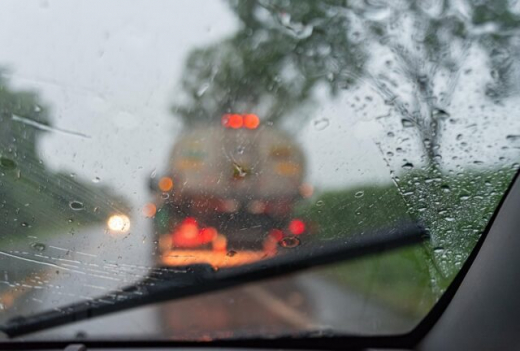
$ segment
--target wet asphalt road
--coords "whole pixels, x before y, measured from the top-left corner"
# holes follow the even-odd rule
[[[31,335],[24,338],[73,338],[78,337],[109,338],[113,337],[132,338],[162,337],[184,339],[188,338],[205,339],[262,334],[284,334],[303,331],[320,330],[335,330],[351,334],[366,333],[376,333],[387,330],[403,331],[412,326],[412,320],[362,295],[326,279],[315,273],[311,272],[171,302],[154,305],[70,325]],[[33,238],[25,242],[2,249],[0,253],[0,324],[14,316],[31,314],[60,307],[81,300],[99,296],[131,284],[146,276],[153,264],[153,240],[145,234],[150,232],[149,222],[142,221],[134,224],[129,233],[114,235],[108,234],[103,226],[90,227],[76,232],[39,241]],[[35,241],[45,246],[33,245]]]

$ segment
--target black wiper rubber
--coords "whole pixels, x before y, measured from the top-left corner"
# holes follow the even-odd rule
[[[399,224],[394,228],[378,230],[360,235],[355,235],[341,240],[327,241],[318,247],[315,241],[313,247],[300,246],[292,252],[246,265],[216,270],[208,265],[191,265],[182,270],[171,268],[156,269],[143,280],[136,284],[98,298],[68,305],[59,309],[40,313],[26,317],[17,317],[10,320],[5,325],[0,326],[0,330],[10,338],[28,334],[133,308],[219,290],[297,272],[311,268],[345,261],[389,250],[419,243],[429,238],[424,229],[415,223]]]

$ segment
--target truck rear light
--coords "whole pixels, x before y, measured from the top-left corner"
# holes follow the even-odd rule
[[[195,218],[191,217],[188,217],[183,220],[182,224],[192,224],[196,226],[197,226],[197,222]]]
[[[172,240],[173,245],[177,247],[194,247],[206,244],[213,241],[219,235],[216,229],[212,227],[207,227],[199,229],[196,219],[192,217],[188,217],[178,226],[177,230],[173,233]]]
[[[253,114],[246,114],[243,119],[244,123],[244,126],[249,129],[255,129],[259,126],[260,122],[260,121],[257,115]]]
[[[277,242],[283,239],[284,235],[282,231],[278,229],[272,229],[269,233],[269,238],[271,238],[276,242]]]
[[[153,203],[147,203],[142,209],[142,214],[147,218],[151,218],[155,216],[157,211],[157,208],[155,204]]]
[[[182,224],[180,227],[180,235],[183,239],[190,240],[195,240],[199,232],[198,227],[196,224],[190,223],[186,223],[188,224]]]
[[[224,114],[221,120],[223,126],[227,128],[238,129],[243,128],[252,129],[256,129],[260,125],[260,121],[259,117],[255,114],[243,114],[245,115],[237,114]]]
[[[298,219],[293,219],[295,220],[291,220],[288,227],[290,232],[294,235],[299,235],[305,232],[306,227],[304,222],[302,220]]]
[[[266,253],[268,256],[275,255],[277,251],[277,247],[279,242],[283,239],[284,235],[282,231],[278,229],[272,229],[269,233],[269,234],[266,238],[263,243],[263,247],[264,253]]]
[[[228,251],[227,250],[227,238],[223,235],[218,235],[213,239],[212,244],[213,251],[224,252]]]
[[[158,186],[161,191],[166,192],[170,191],[173,187],[173,182],[172,178],[168,177],[162,177],[159,181]]]
[[[222,122],[223,126],[228,127],[226,128],[238,129],[242,127],[244,122],[242,116],[238,114],[225,114],[222,118]]]
[[[202,228],[200,231],[201,241],[203,241],[205,243],[209,242],[213,240],[217,237],[218,233],[216,229],[212,227],[208,227],[206,228]]]

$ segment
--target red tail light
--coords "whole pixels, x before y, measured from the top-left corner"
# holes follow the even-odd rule
[[[243,118],[241,115],[237,114],[227,114],[222,117],[222,123],[225,127],[229,128],[238,129],[242,127],[243,125]]]
[[[180,224],[173,234],[173,238],[172,242],[174,246],[181,247],[194,247],[206,244],[210,242],[216,238],[218,234],[217,230],[212,227],[208,227],[199,229],[196,219],[192,217],[188,217]]]
[[[223,126],[227,128],[239,129],[244,127],[248,129],[257,129],[260,123],[260,120],[258,116],[254,114],[246,114],[242,115],[238,114],[224,114],[221,121]]]
[[[290,222],[288,227],[290,232],[294,235],[299,235],[305,232],[306,227],[304,222],[302,220],[298,219],[295,219]]]
[[[244,126],[249,129],[255,129],[259,126],[260,122],[260,121],[257,115],[253,114],[248,114],[244,115]]]
[[[283,239],[283,235],[284,236],[282,231],[278,229],[272,229],[269,233],[269,237],[273,239],[276,243],[277,242]]]
[[[213,240],[217,237],[218,233],[216,229],[212,227],[207,227],[209,228],[202,228],[199,233],[201,238],[200,238],[203,243],[207,243]]]

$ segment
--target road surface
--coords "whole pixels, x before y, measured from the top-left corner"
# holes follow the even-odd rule
[[[262,334],[276,335],[304,331],[331,330],[354,334],[378,333],[382,331],[404,331],[413,326],[414,321],[362,295],[326,279],[314,272],[310,272],[172,302],[144,307],[31,335],[24,338],[111,338],[115,336],[125,338],[144,338],[153,337],[185,339],[205,339]],[[35,237],[0,250],[0,324],[13,316],[28,315],[46,310],[59,308],[70,303],[95,297],[131,284],[145,277],[153,263],[153,238],[150,234],[150,223],[143,220],[133,224],[130,232],[116,235],[108,233],[103,226],[88,227],[40,241]]]

